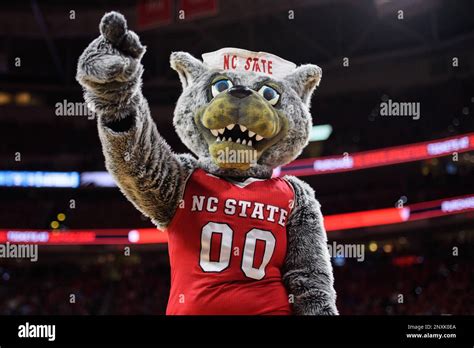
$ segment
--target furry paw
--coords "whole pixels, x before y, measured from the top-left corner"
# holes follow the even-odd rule
[[[99,27],[101,35],[112,43],[114,44],[118,44],[126,33],[127,31],[127,23],[125,17],[121,14],[117,12],[111,11],[113,12],[106,13],[102,18]]]
[[[127,29],[127,23],[125,17],[121,14],[117,12],[109,12],[103,16],[99,28],[103,37],[115,47],[125,54],[137,59],[143,55],[145,51],[145,47],[141,44],[137,34]]]
[[[97,86],[115,82],[127,83],[140,76],[142,71],[140,61],[147,48],[141,44],[137,34],[127,29],[127,22],[122,14],[115,12],[109,12],[103,16],[99,27],[101,35],[90,44],[84,51],[79,59],[76,78],[84,87],[91,90],[104,88],[101,86]]]

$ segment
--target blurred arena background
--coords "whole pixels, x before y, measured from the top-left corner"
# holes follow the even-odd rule
[[[298,1],[242,0],[72,1],[1,2],[0,16],[0,243],[39,243],[39,261],[0,259],[0,314],[164,314],[169,288],[169,275],[165,233],[160,232],[127,201],[106,175],[95,120],[83,115],[58,116],[58,103],[83,103],[81,89],[74,79],[77,59],[89,42],[97,36],[100,17],[109,10],[120,10],[148,48],[145,58],[144,90],[160,132],[176,152],[187,151],[176,136],[172,124],[172,110],[181,90],[178,75],[168,67],[171,51],[185,50],[199,57],[203,53],[230,46],[274,53],[296,63],[315,63],[323,67],[323,80],[312,101],[314,128],[313,140],[296,162],[276,171],[274,175],[299,174],[314,188],[326,218],[329,244],[365,246],[364,261],[340,256],[333,258],[340,314],[474,314],[474,26],[472,1],[424,0],[302,0]],[[420,118],[380,116],[382,101],[420,102]],[[130,257],[123,254],[126,245],[131,249]],[[75,294],[76,303],[70,303],[70,294]]]

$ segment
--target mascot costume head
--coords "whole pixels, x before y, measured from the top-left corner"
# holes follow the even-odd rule
[[[170,58],[171,67],[178,73],[183,89],[175,109],[173,123],[182,141],[196,156],[174,153],[160,135],[141,90],[143,67],[140,61],[146,50],[135,33],[128,30],[124,16],[115,11],[104,15],[100,24],[101,35],[88,46],[79,59],[76,78],[83,88],[87,105],[98,114],[98,129],[107,168],[126,197],[161,229],[167,231],[172,278],[167,314],[284,314],[337,315],[333,278],[322,215],[312,188],[297,178],[290,176],[271,178],[274,169],[295,159],[307,143],[312,120],[309,110],[312,93],[321,80],[321,68],[310,64],[299,66],[269,53],[227,48],[204,54],[200,60],[185,52],[173,52]]]
[[[315,65],[303,65],[298,67],[294,64],[271,54],[232,48],[226,48],[210,53],[203,54],[203,62],[184,52],[173,52],[170,59],[172,68],[177,71],[183,86],[183,92],[178,101],[174,116],[174,125],[183,143],[197,155],[210,171],[224,175],[239,177],[270,177],[273,168],[288,163],[297,157],[307,143],[312,120],[309,111],[311,96],[321,77],[321,69]]]

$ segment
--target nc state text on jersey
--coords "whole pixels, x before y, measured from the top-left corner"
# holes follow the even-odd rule
[[[227,215],[260,220],[265,220],[271,222],[275,222],[284,227],[288,217],[288,210],[283,208],[267,204],[229,198],[222,202],[216,197],[209,197],[193,195],[192,198],[192,203],[191,212],[199,212],[206,211],[210,213],[214,213],[221,209],[225,215]],[[291,207],[291,202],[288,203]]]

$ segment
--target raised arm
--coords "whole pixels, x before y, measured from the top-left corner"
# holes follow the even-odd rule
[[[333,284],[333,273],[327,243],[327,238],[319,203],[315,198],[314,192],[310,186],[296,178],[290,176],[286,178],[294,188],[296,199],[295,208],[288,222],[287,228],[288,238],[288,252],[283,271],[283,279],[290,295],[294,297],[293,309],[296,315],[337,315],[336,300],[336,295]]]
[[[167,226],[178,205],[187,178],[193,170],[195,161],[191,156],[174,154],[166,142],[159,134],[150,114],[148,104],[141,91],[143,67],[140,61],[146,50],[135,33],[127,29],[125,18],[120,13],[110,12],[103,17],[100,24],[101,35],[88,46],[79,58],[76,79],[83,87],[85,100],[90,108],[98,115],[98,129],[107,168],[126,197],[145,215],[151,218],[154,223],[161,227]]]

